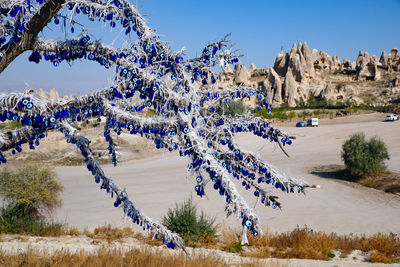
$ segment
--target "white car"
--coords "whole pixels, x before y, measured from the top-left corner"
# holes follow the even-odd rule
[[[398,115],[395,114],[391,114],[386,116],[386,121],[394,121],[399,119]]]
[[[307,127],[318,127],[319,124],[318,119],[319,118],[311,118],[307,120]]]

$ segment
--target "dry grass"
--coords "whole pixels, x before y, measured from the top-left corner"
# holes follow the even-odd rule
[[[371,252],[369,256],[370,258],[370,262],[377,262],[389,264],[393,262],[391,258],[379,252],[374,251],[372,252]]]
[[[87,236],[94,239],[99,239],[104,240],[108,242],[116,241],[116,240],[120,241],[124,238],[129,237],[133,237],[134,235],[132,228],[128,227],[126,227],[122,229],[118,228],[114,228],[109,225],[108,226],[104,226],[93,229],[95,230],[91,233],[86,233],[86,237]]]
[[[315,232],[306,227],[304,228],[298,228],[293,231],[279,234],[272,234],[265,230],[265,235],[254,237],[249,235],[249,245],[251,249],[247,251],[240,250],[242,256],[261,258],[275,257],[276,258],[298,258],[324,260],[328,260],[332,255],[332,250],[339,250],[344,256],[354,250],[360,250],[364,252],[370,252],[370,262],[397,262],[400,258],[400,237],[394,234],[377,234],[370,236],[360,235],[362,236],[352,235],[338,235],[334,233],[328,234],[321,232]],[[228,251],[232,248],[232,245],[238,244],[241,235],[239,230],[228,229],[223,230],[222,237],[224,244],[221,249]]]
[[[338,235],[334,233],[329,234],[322,232],[316,232],[306,227],[296,229],[292,231],[278,234],[273,234],[266,230],[263,235],[255,237],[248,235],[249,246],[241,246],[241,230],[229,228],[225,226],[219,231],[220,235],[216,238],[212,238],[196,243],[186,244],[190,247],[198,247],[214,249],[238,254],[245,257],[264,258],[296,258],[320,260],[328,260],[333,257],[343,258],[355,250],[359,250],[369,255],[368,261],[373,262],[391,263],[400,261],[400,237],[395,234],[377,234],[369,236],[361,235]],[[124,238],[130,237],[152,246],[162,246],[162,241],[152,238],[152,234],[147,235],[137,232],[128,227],[121,229],[104,226],[94,229],[93,233],[86,230],[82,232],[75,228],[67,229],[65,234],[73,236],[85,235],[96,240],[103,240],[109,243],[115,241],[123,242]],[[17,266],[8,264],[13,259],[16,263],[24,259],[28,261],[28,266],[36,266],[35,259],[41,259],[50,266],[56,265],[61,262],[72,260],[77,263],[73,266],[82,266],[91,260],[94,264],[89,266],[96,266],[97,262],[103,261],[103,255],[70,255],[59,253],[52,255],[39,256],[30,251],[29,253],[12,256],[0,255],[0,266]],[[192,266],[192,261],[179,259],[172,260],[167,257],[152,260],[152,255],[144,256],[150,252],[130,252],[123,255],[119,252],[111,252],[117,255],[128,258],[128,263],[122,259],[114,262],[104,261],[108,265],[129,265],[138,266],[143,263],[147,266],[155,266],[160,263],[164,266],[169,266],[173,264],[180,266]],[[207,264],[219,266],[224,266],[223,262],[212,259],[204,259]],[[22,242],[27,241],[27,236],[17,236]],[[139,255],[137,259],[133,257],[135,253]]]
[[[175,255],[151,252],[150,250],[134,250],[124,253],[117,251],[108,251],[103,249],[92,255],[83,253],[77,254],[70,254],[63,252],[58,252],[51,254],[43,253],[39,253],[32,251],[15,255],[7,255],[0,252],[0,265],[12,267],[17,266],[55,266],[59,267],[70,266],[83,266],[87,267],[102,266],[147,266],[145,267],[171,266],[200,267],[211,266],[215,267],[220,266],[252,266],[256,267],[263,266],[278,267],[287,266],[276,262],[267,263],[257,260],[253,260],[234,264],[226,262],[222,257],[214,256],[191,255],[191,257],[187,257],[182,253]]]

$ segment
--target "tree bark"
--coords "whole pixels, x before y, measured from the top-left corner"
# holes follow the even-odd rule
[[[17,44],[13,43],[11,45],[5,44],[0,50],[3,54],[3,56],[0,60],[0,74],[7,68],[10,63],[16,59],[19,55],[28,50],[33,49],[33,45],[35,41],[37,36],[43,29],[59,11],[66,0],[51,0],[45,3],[38,13],[33,16],[31,20],[27,24],[26,29],[23,33],[21,40]]]

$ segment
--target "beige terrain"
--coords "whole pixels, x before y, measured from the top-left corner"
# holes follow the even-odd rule
[[[298,226],[306,226],[314,230],[344,234],[371,234],[379,232],[400,234],[400,196],[356,185],[348,182],[325,178],[310,173],[317,166],[333,164],[342,164],[340,157],[341,145],[348,136],[359,131],[365,132],[367,137],[378,135],[387,145],[391,159],[387,163],[388,169],[400,173],[400,121],[392,122],[382,122],[386,114],[372,113],[339,118],[320,120],[320,126],[316,128],[294,128],[295,121],[274,124],[295,135],[296,139],[293,145],[286,148],[291,158],[287,158],[280,149],[269,142],[249,134],[238,134],[238,140],[242,146],[272,163],[282,171],[295,177],[304,179],[311,183],[321,185],[320,189],[308,189],[306,196],[299,194],[278,194],[283,207],[281,211],[258,205],[252,191],[245,192],[238,183],[239,189],[245,196],[249,204],[254,205],[262,220],[264,229],[271,232],[291,231]],[[127,191],[136,205],[149,216],[160,220],[166,211],[192,194],[198,207],[217,219],[218,224],[239,227],[241,222],[233,218],[226,219],[224,212],[224,201],[211,187],[206,189],[207,197],[200,198],[195,196],[193,188],[195,183],[186,170],[187,158],[181,158],[175,153],[152,149],[148,141],[135,136],[121,135],[117,141],[122,144],[121,155],[123,160],[118,168],[108,164],[104,167],[106,174]],[[107,224],[114,226],[134,226],[129,222],[124,221],[122,209],[113,207],[113,200],[95,184],[94,179],[84,166],[57,166],[56,170],[65,190],[62,196],[63,206],[56,211],[53,219],[67,223],[70,227],[87,228],[91,229]],[[115,249],[125,251],[140,248],[147,248],[156,253],[184,253],[161,247],[150,247],[133,238],[117,242],[94,241],[85,236],[73,237],[32,237],[1,235],[0,250],[4,253],[16,253],[30,250],[51,252],[60,250],[72,253],[80,251],[92,253],[104,247],[111,250]],[[296,259],[263,259],[262,263],[280,266],[384,266],[384,264],[366,263],[367,254],[360,251],[354,251],[346,258],[336,257],[329,261],[323,261]],[[78,154],[74,151],[74,147],[66,143],[58,133],[52,132],[33,153],[48,163],[73,159],[70,163],[76,164]],[[199,248],[189,248],[190,253],[197,255],[203,254],[222,258],[228,263],[235,265],[251,262],[255,259],[241,257],[228,252]],[[103,145],[100,136],[96,136],[95,131],[87,129],[85,133],[95,137],[92,142],[100,149]],[[23,164],[26,153],[18,155],[19,161],[11,161],[10,164]]]
[[[348,136],[358,131],[363,131],[368,136],[376,135],[382,138],[389,148],[390,160],[386,163],[390,170],[400,172],[400,122],[383,122],[384,115],[375,113],[331,120],[321,120],[318,128],[305,128],[283,127],[289,132],[297,136],[293,145],[287,148],[291,157],[287,158],[278,148],[266,141],[247,134],[238,135],[238,139],[243,146],[271,162],[282,171],[295,177],[302,178],[313,184],[320,184],[320,189],[307,189],[307,195],[297,194],[279,194],[283,207],[281,211],[257,205],[256,209],[262,220],[265,228],[273,232],[291,231],[297,226],[307,226],[313,229],[327,232],[369,234],[379,232],[400,234],[400,196],[341,181],[319,177],[309,172],[313,167],[330,164],[342,164],[340,157],[341,145]],[[160,220],[167,210],[194,193],[194,180],[188,176],[186,169],[187,159],[159,149],[156,155],[123,162],[117,167],[105,166],[105,172],[118,184],[126,189],[134,203],[149,216]],[[108,224],[115,226],[131,225],[131,222],[124,222],[122,210],[113,207],[113,200],[94,183],[94,179],[84,166],[60,166],[55,169],[66,189],[62,195],[63,205],[57,212],[55,218],[75,227],[92,229],[97,226]],[[231,218],[225,219],[224,208],[224,201],[211,187],[206,189],[207,197],[200,198],[194,195],[194,202],[211,216],[217,216],[217,223],[226,223],[232,226],[239,226],[241,222]],[[244,192],[249,204],[255,205],[256,199],[250,191]]]

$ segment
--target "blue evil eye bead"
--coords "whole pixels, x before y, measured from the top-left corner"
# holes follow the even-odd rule
[[[55,117],[51,117],[50,120],[51,123],[54,123],[56,121]]]
[[[90,53],[88,57],[89,60],[93,60],[95,57],[94,53]]]
[[[251,228],[253,224],[251,220],[247,220],[246,223],[245,223],[248,228]]]
[[[110,25],[112,28],[116,27],[116,25],[115,21],[111,21],[110,24]]]
[[[56,17],[54,18],[54,22],[57,26],[59,23],[60,22],[58,17]]]
[[[31,102],[29,102],[26,106],[27,109],[31,109],[33,107],[33,103]]]
[[[253,233],[253,235],[254,237],[258,236],[258,231],[254,230]]]
[[[302,190],[302,186],[298,186],[298,192],[299,194]]]
[[[177,62],[178,64],[183,62],[183,58],[181,57],[176,57],[175,60],[176,64]]]
[[[230,103],[231,101],[229,98],[225,100],[226,103]]]
[[[77,43],[77,40],[71,40],[71,44],[73,45],[77,45],[78,41]]]
[[[71,27],[70,31],[71,29],[71,33],[74,33],[74,27]],[[79,11],[79,9],[76,10]],[[78,13],[78,12],[77,11],[77,13]]]
[[[89,97],[89,102],[93,102],[94,101],[94,97],[92,96]]]
[[[53,62],[53,66],[56,67],[60,66],[59,65],[59,61],[58,60],[54,60]]]
[[[82,43],[84,44],[88,43],[88,42],[90,39],[90,37],[88,36],[84,36],[82,39]]]
[[[27,99],[23,99],[22,103],[25,107],[29,102],[29,100]]]
[[[275,209],[277,208],[277,203],[275,202],[272,203],[272,208]]]
[[[259,192],[257,191],[255,191],[254,194],[255,197],[258,197],[259,196]]]
[[[73,3],[68,3],[67,6],[68,9],[71,10],[73,9],[75,4]]]
[[[198,183],[201,183],[203,180],[201,176],[198,176],[196,179],[197,184]]]

